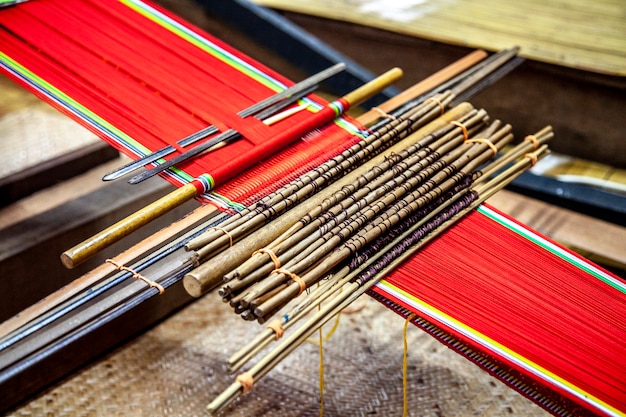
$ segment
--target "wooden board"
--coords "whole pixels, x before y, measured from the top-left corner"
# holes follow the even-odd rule
[[[374,0],[253,0],[260,5],[365,25],[436,41],[470,47],[497,50],[517,45],[522,48],[522,55],[534,60],[588,71],[619,76],[626,76],[626,2],[619,0],[601,0],[592,2],[581,0],[570,1],[562,0],[557,1],[531,0],[502,2],[497,0],[449,0],[437,1],[413,0],[398,2]]]

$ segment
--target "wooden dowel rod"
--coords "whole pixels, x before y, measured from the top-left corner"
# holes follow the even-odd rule
[[[127,217],[112,225],[106,229],[62,253],[61,260],[64,266],[71,269],[78,265],[97,253],[155,219],[168,212],[196,196],[198,191],[195,185],[188,183]]]
[[[384,112],[389,112],[405,103],[422,95],[446,81],[468,69],[487,57],[487,53],[482,50],[476,50],[471,53],[438,71],[385,102],[376,107]],[[365,125],[369,125],[380,117],[380,113],[373,109],[359,116],[358,120]]]

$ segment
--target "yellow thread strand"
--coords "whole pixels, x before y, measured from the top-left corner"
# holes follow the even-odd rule
[[[323,343],[324,339],[323,335],[322,328],[321,326],[319,329],[319,380],[320,402],[320,417],[323,417],[324,413],[324,373],[323,350]]]
[[[300,277],[298,275],[291,272],[287,270],[278,268],[271,272],[274,273],[280,273],[284,274],[288,276],[295,282],[299,285],[299,292],[297,296],[296,297],[300,296],[307,288],[306,282]]]
[[[476,138],[474,139],[470,139],[465,141],[465,143],[473,143],[486,144],[492,151],[495,157],[497,155],[498,151],[497,147],[489,140],[484,138]]]
[[[538,159],[537,155],[532,153],[528,153],[523,156],[531,161],[531,166],[533,166],[537,163]]]
[[[407,336],[407,331],[408,325],[412,319],[416,317],[416,313],[413,313],[407,317],[404,324],[403,335],[404,350],[403,353],[403,417],[406,417],[408,414],[408,406],[407,391],[408,387],[407,380],[407,363],[408,365],[407,356],[408,349]]]
[[[219,227],[212,227],[208,230],[213,230],[220,231],[226,235],[229,239],[229,244],[231,248],[233,245],[233,238],[231,234],[228,231],[223,228]]]
[[[445,112],[445,107],[441,101],[434,97],[431,97],[427,99],[426,98],[425,102],[432,101],[436,103],[439,106],[441,114],[442,116]]]
[[[534,147],[535,150],[538,149],[539,145],[540,145],[538,140],[535,135],[527,135],[524,139],[524,141],[532,142],[531,143]]]
[[[377,107],[373,107],[370,109],[376,112],[383,118],[387,118],[391,120],[396,120],[398,119],[394,116]]]
[[[271,322],[266,326],[267,328],[272,330],[275,334],[275,340],[279,340],[283,335],[284,333],[284,329],[279,320],[276,319]]]
[[[159,295],[163,294],[165,290],[163,286],[158,283],[154,281],[150,280],[132,269],[126,266],[122,265],[118,263],[112,259],[106,259],[105,262],[110,264],[114,266],[117,270],[128,272],[132,274],[132,278],[143,281],[150,287],[154,287],[159,291]]]
[[[254,384],[254,380],[252,376],[249,372],[243,372],[236,377],[236,381],[242,386],[243,394],[246,394],[252,390]]]
[[[327,342],[332,336],[335,332],[338,327],[340,320],[340,318],[341,314],[337,314],[333,326],[330,330],[324,337],[324,342]],[[307,338],[307,342],[315,344],[316,344],[320,343],[316,340],[318,339],[309,338],[308,340]]]
[[[453,125],[454,125],[460,128],[461,128],[464,138],[464,142],[468,140],[469,138],[469,134],[467,128],[461,122],[455,121],[453,121],[449,123]]]

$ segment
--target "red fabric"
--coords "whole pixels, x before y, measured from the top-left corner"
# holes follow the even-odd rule
[[[0,49],[13,59],[27,64],[28,68],[151,150],[156,150],[212,123],[222,130],[233,128],[243,133],[245,139],[185,165],[184,169],[194,177],[208,172],[221,182],[253,165],[251,170],[218,189],[232,199],[250,199],[263,194],[276,183],[286,180],[283,172],[314,165],[352,144],[357,139],[333,125],[324,128],[324,134],[301,141],[265,165],[254,165],[304,132],[301,125],[311,117],[311,112],[302,112],[269,128],[251,118],[241,119],[235,113],[273,92],[116,1],[56,0],[37,0],[2,10],[0,14]],[[434,306],[620,409],[626,410],[624,344],[626,332],[623,322],[626,302],[624,297],[589,276],[483,216],[474,213],[434,242],[389,278],[393,284],[405,289]],[[204,33],[209,39],[289,85],[287,80]],[[429,318],[448,331],[455,331]]]
[[[510,349],[618,409],[626,411],[626,344],[626,326],[623,319],[626,309],[626,297],[623,293],[554,255],[514,232],[476,212],[468,216],[387,277],[386,281],[401,289]],[[465,336],[434,317],[419,313],[428,320],[479,350],[485,351]],[[489,353],[521,371],[521,368],[495,353]],[[576,401],[581,402],[553,385],[551,388]]]
[[[318,127],[328,122],[328,117],[313,123],[325,111],[315,114],[303,111],[269,127],[251,117],[241,119],[237,112],[275,93],[274,91],[212,56],[186,40],[146,18],[141,17],[129,7],[114,1],[69,0],[62,2],[39,0],[3,10],[0,14],[0,22],[6,29],[0,31],[0,40],[3,52],[17,61],[27,63],[29,69],[152,151],[176,141],[210,124],[217,126],[222,131],[231,128],[243,133],[244,139],[179,167],[195,177],[208,172],[221,183],[301,136],[313,126]],[[281,76],[228,47],[207,34],[198,31],[205,37],[288,85],[293,84]],[[124,152],[128,151],[104,136],[104,139]]]

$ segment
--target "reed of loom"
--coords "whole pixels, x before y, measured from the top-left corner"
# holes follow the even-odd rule
[[[95,254],[167,212],[187,201],[207,191],[206,187],[202,188],[196,180],[180,188],[88,239],[65,251],[61,256],[62,263],[68,268],[73,268]],[[402,75],[402,71],[398,68],[394,68],[360,87],[338,100],[343,104],[342,112],[377,93],[399,79]],[[317,124],[314,128],[329,122],[328,117],[318,117],[314,115]],[[162,165],[171,166],[173,159]],[[192,149],[197,153],[200,145]],[[291,137],[291,142],[299,137]],[[283,136],[289,132],[282,132]]]
[[[428,222],[421,221],[389,244],[377,255],[351,273],[346,275],[344,282],[353,281],[341,287],[341,292],[325,305],[295,332],[287,337],[275,348],[247,371],[239,375],[236,381],[221,394],[207,407],[210,413],[214,414],[222,410],[242,393],[247,393],[257,381],[266,374],[287,355],[306,340],[311,334],[331,319],[361,295],[371,288],[390,271],[407,258],[413,255],[427,243],[456,222],[461,217],[511,181],[518,175],[548,152],[543,145],[494,179],[474,190],[473,197],[462,204],[453,203],[448,206],[449,210],[436,220],[430,219],[431,225],[426,232],[420,232]]]
[[[366,201],[355,202],[355,207],[366,206],[336,228],[318,238],[317,232],[312,232],[320,245],[310,245],[315,249],[305,256],[298,256],[294,262],[289,262],[252,286],[239,303],[245,307],[249,305],[254,317],[265,317],[272,314],[321,278],[338,264],[405,218],[413,211],[427,204],[435,197],[453,187],[462,179],[490,157],[487,145],[467,143],[431,165],[424,168],[417,172],[408,170],[399,175],[400,183],[388,183],[382,186],[382,197],[368,205]],[[488,136],[491,143],[502,146],[512,139],[509,125]],[[277,294],[267,299],[264,294],[289,281],[288,286]],[[352,205],[350,201],[340,201],[341,207]],[[302,236],[296,236],[296,241],[301,240]],[[296,247],[295,254],[301,249]]]

